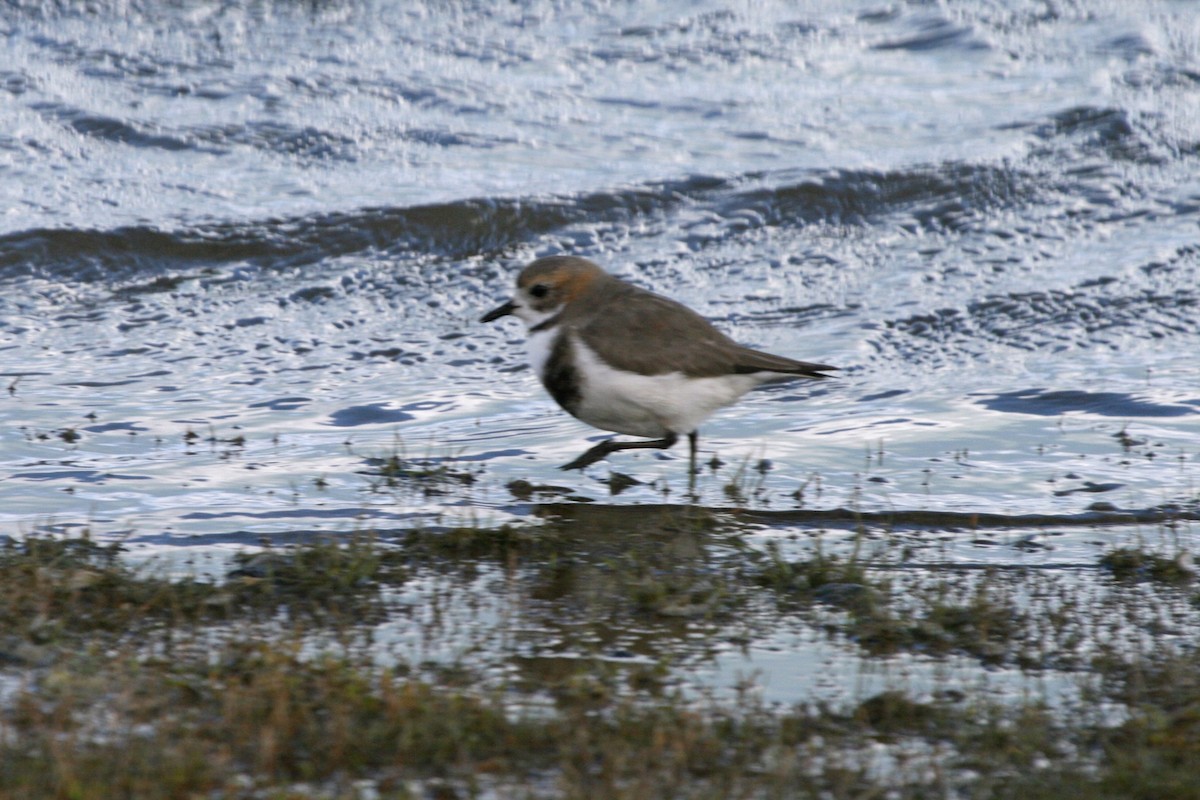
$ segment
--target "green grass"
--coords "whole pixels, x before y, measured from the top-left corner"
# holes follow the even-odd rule
[[[858,553],[795,559],[739,547],[730,527],[696,511],[574,513],[566,507],[539,526],[416,532],[386,543],[366,534],[238,555],[224,581],[168,580],[153,569],[129,567],[117,547],[81,538],[35,537],[0,548],[0,798],[358,798],[366,787],[378,797],[753,798],[1158,798],[1195,798],[1200,744],[1200,662],[1192,644],[1138,655],[1112,647],[1092,662],[1088,692],[1081,704],[1051,708],[1036,698],[1000,702],[986,693],[889,691],[836,704],[769,705],[752,690],[706,700],[682,692],[671,662],[699,636],[733,628],[745,614],[809,614],[866,656],[906,649],[936,659],[952,653],[990,664],[1022,665],[1033,641],[1076,623],[1030,612],[1000,574],[921,581],[891,576]],[[517,595],[523,625],[553,619],[565,650],[504,684],[465,664],[420,664],[378,659],[371,640],[377,623],[418,625],[393,593],[427,581],[444,581],[447,594],[422,595],[435,606],[468,589]],[[657,662],[613,660],[607,653],[636,634],[662,656]],[[460,637],[456,626],[431,624],[425,635]],[[1105,610],[1067,605],[1055,613],[1071,618]],[[1093,709],[1116,706],[1125,712],[1107,718]],[[1037,670],[1056,662],[1034,655]]]

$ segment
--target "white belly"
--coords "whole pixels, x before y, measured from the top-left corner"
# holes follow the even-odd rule
[[[648,376],[614,370],[576,338],[573,342],[581,384],[581,401],[575,413],[578,418],[596,427],[630,435],[659,438],[671,432],[681,435],[692,432],[715,411],[733,402],[763,381],[765,376],[739,375],[699,378],[689,378],[678,372]]]

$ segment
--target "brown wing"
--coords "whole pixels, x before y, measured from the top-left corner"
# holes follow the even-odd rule
[[[739,345],[739,353],[735,358],[735,372],[743,374],[768,371],[813,378],[822,378],[831,377],[822,373],[838,370],[838,367],[810,362],[805,362],[755,350]]]
[[[652,375],[679,371],[691,377],[708,377],[769,371],[809,377],[824,377],[820,372],[835,369],[829,366],[802,362],[758,351],[739,345],[694,311],[675,301],[614,280],[599,296],[581,299],[577,319],[563,319],[602,360],[614,368]]]

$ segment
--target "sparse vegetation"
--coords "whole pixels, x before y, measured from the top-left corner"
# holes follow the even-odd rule
[[[1195,569],[1190,553],[1181,551],[1169,557],[1148,552],[1140,548],[1126,547],[1113,549],[1100,558],[1100,564],[1110,570],[1117,579],[1129,581],[1148,580],[1171,584],[1181,584],[1191,582],[1195,577]]]
[[[859,536],[845,553],[817,546],[810,558],[787,558],[776,544],[757,551],[739,543],[735,527],[695,508],[581,510],[567,504],[540,525],[413,531],[386,539],[364,534],[238,554],[221,580],[166,579],[152,567],[131,568],[118,546],[80,537],[29,537],[0,548],[0,680],[9,682],[0,710],[0,796],[29,798],[206,796],[219,798],[598,797],[1057,797],[1194,798],[1194,757],[1200,746],[1200,663],[1188,643],[1141,656],[1109,646],[1095,659],[1079,702],[1051,708],[1036,697],[1006,700],[954,691],[887,690],[838,705],[805,703],[780,708],[760,700],[750,683],[734,695],[705,698],[684,690],[669,662],[706,633],[725,629],[766,601],[785,614],[808,614],[869,657],[906,650],[937,659],[951,653],[989,663],[1048,670],[1061,662],[1082,606],[1017,598],[1003,575],[984,572],[965,578],[916,579],[863,552]],[[411,624],[431,637],[454,635],[434,616],[424,623],[398,591],[414,582],[445,581],[447,595],[428,597],[435,608],[490,573],[530,626],[557,625],[564,656],[535,658],[521,645],[509,652],[518,673],[501,681],[469,663],[381,659],[373,642],[377,625]],[[1120,715],[1092,713],[1095,705],[1124,708]],[[658,661],[628,657],[656,651]]]
[[[394,488],[404,486],[419,488],[425,496],[446,495],[453,487],[475,483],[476,477],[472,472],[456,468],[453,462],[426,460],[411,460],[395,454],[382,458],[374,458],[366,459],[369,469],[367,473],[375,488]]]

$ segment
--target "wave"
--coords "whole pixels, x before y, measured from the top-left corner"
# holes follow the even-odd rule
[[[1036,137],[1047,142],[1066,141],[1075,152],[1076,157],[1102,156],[1105,161],[1153,165],[1165,164],[1169,159],[1171,150],[1176,149],[1164,141],[1165,137],[1126,109],[1088,106],[1077,106],[1059,112],[1046,121],[1035,123],[1029,126]]]
[[[119,119],[57,103],[43,102],[31,104],[31,108],[52,121],[64,125],[80,135],[108,143],[144,148],[171,151],[189,151],[221,155],[228,153],[235,146],[245,146],[268,152],[310,160],[324,159],[354,161],[358,144],[354,139],[309,126],[297,127],[272,121],[216,126],[205,126],[175,129]],[[437,142],[443,145],[455,142],[451,134],[444,134]]]
[[[753,227],[797,228],[812,225],[855,226],[889,224],[915,232],[987,231],[1000,213],[1042,203],[1051,208],[1067,197],[1095,197],[1095,205],[1128,204],[1110,169],[1063,169],[1063,148],[1072,152],[1066,163],[1131,160],[1155,161],[1168,147],[1152,130],[1118,109],[1080,106],[1019,126],[1029,130],[1033,146],[1025,162],[972,163],[955,161],[888,170],[856,169],[786,170],[727,176],[696,175],[574,195],[527,197],[487,197],[405,207],[372,207],[296,217],[200,224],[176,230],[134,225],[109,230],[35,229],[0,236],[0,279],[33,275],[62,280],[94,283],[231,265],[286,269],[361,253],[417,253],[457,259],[492,255],[573,226],[633,225],[681,211],[717,223],[701,227],[717,239],[732,238]],[[40,110],[90,136],[168,150],[201,147],[217,151],[232,144],[253,144],[315,158],[354,157],[354,143],[313,130],[273,126],[198,129],[167,133],[49,103]],[[1155,213],[1195,214],[1196,204],[1161,198]],[[437,132],[415,130],[409,133],[444,146],[457,141]],[[1175,157],[1184,158],[1192,151],[1175,149]]]
[[[126,226],[111,230],[37,229],[0,236],[0,278],[35,276],[84,282],[96,282],[233,264],[285,269],[363,252],[422,252],[457,258],[494,252],[580,221],[608,223],[662,212],[666,208],[724,185],[721,179],[695,178],[614,192],[604,192],[574,197],[532,199],[485,198],[399,208],[366,208],[346,213],[333,213],[241,223],[214,223],[171,232],[148,226]]]
[[[739,204],[750,202],[763,217],[766,224],[779,225],[815,223],[842,225],[864,225],[897,215],[907,217],[912,226],[922,229],[955,230],[993,209],[1014,207],[1032,199],[1039,189],[1036,177],[1003,165],[982,165],[951,162],[940,165],[888,171],[856,170],[834,170],[810,175],[797,182],[758,192],[750,192],[736,199]]]
[[[984,51],[992,49],[971,27],[960,25],[942,17],[933,15],[927,16],[915,15],[912,19],[904,20],[909,31],[897,38],[890,39],[873,45],[872,49],[881,51],[898,50],[913,52],[921,52],[945,50]]]
[[[185,137],[150,129],[149,127],[59,104],[42,102],[31,104],[31,108],[46,117],[65,125],[81,135],[109,142],[174,151],[180,151],[197,149],[194,142]]]
[[[837,170],[808,173],[798,178],[794,173],[732,177],[696,176],[574,196],[526,198],[482,198],[407,207],[379,207],[290,218],[204,224],[173,231],[147,226],[128,226],[107,230],[61,228],[28,230],[0,236],[0,278],[31,276],[92,283],[238,264],[269,268],[289,268],[360,253],[425,253],[454,258],[493,254],[576,224],[609,225],[663,216],[682,206],[704,210],[725,220],[725,236],[756,226],[790,227],[819,223],[858,225],[901,214],[923,227],[952,228],[995,207],[1022,202],[1035,191],[1036,181],[1001,167],[951,164],[901,171]]]
[[[980,357],[997,348],[1033,351],[1099,347],[1120,348],[1123,337],[1151,340],[1200,335],[1200,293],[1195,286],[1195,276],[1200,267],[1200,247],[1182,246],[1169,258],[1140,266],[1129,279],[1111,278],[1089,279],[1069,288],[1004,293],[985,296],[960,308],[948,307],[885,322],[882,331],[869,342],[885,358],[897,353],[914,363]],[[1142,283],[1149,278],[1153,285]]]

